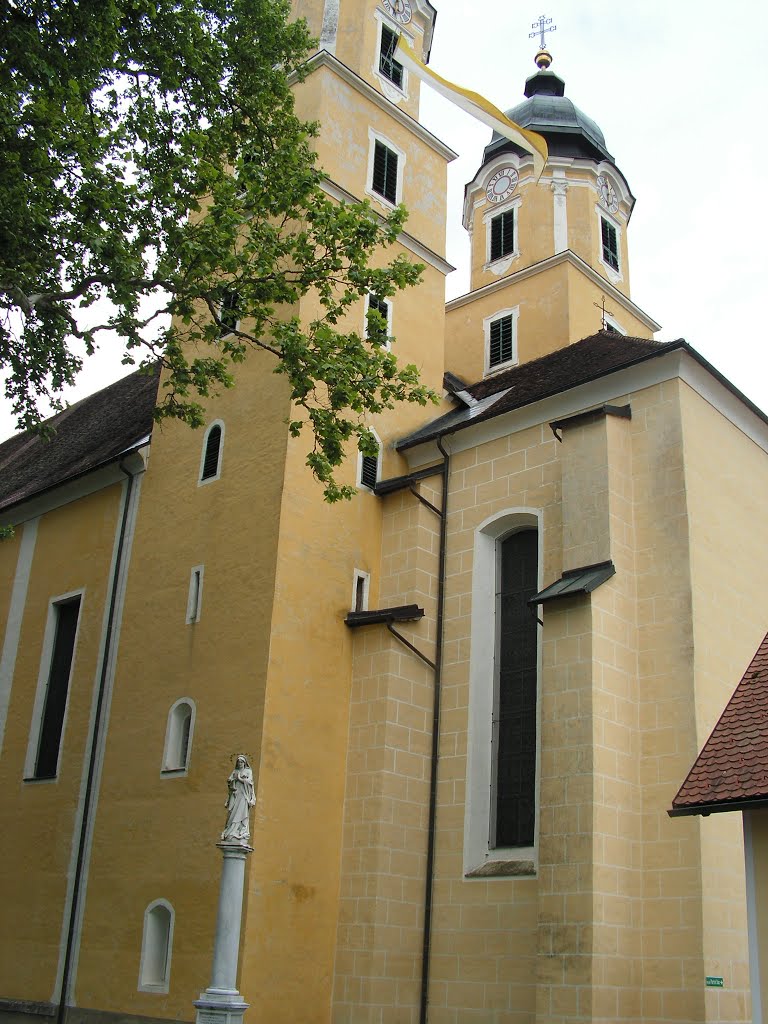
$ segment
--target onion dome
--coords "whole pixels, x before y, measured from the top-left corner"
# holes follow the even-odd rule
[[[506,112],[506,116],[518,125],[543,135],[548,143],[550,155],[554,156],[587,158],[599,161],[604,160],[615,161],[606,147],[604,135],[598,125],[565,96],[565,82],[550,70],[551,56],[546,50],[540,50],[536,58],[538,72],[526,80],[525,88],[526,100]],[[523,152],[514,144],[495,132],[484,152],[484,163],[505,151]]]

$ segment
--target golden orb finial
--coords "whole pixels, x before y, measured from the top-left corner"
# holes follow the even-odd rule
[[[537,53],[534,59],[537,67],[541,70],[547,70],[550,66],[553,59],[551,53],[547,50],[542,48]]]

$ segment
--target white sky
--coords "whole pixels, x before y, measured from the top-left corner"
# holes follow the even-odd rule
[[[522,101],[525,79],[536,71],[533,60],[539,41],[527,38],[541,12],[558,27],[546,39],[554,58],[552,69],[565,81],[567,96],[602,128],[608,147],[638,200],[628,230],[632,299],[661,325],[660,341],[683,337],[758,405],[768,410],[768,334],[763,306],[768,288],[766,174],[768,163],[768,90],[760,50],[768,34],[768,5],[758,0],[733,0],[727,6],[710,0],[611,0],[559,0],[550,9],[488,0],[432,0],[438,13],[430,66],[445,77],[481,93],[504,110]],[[468,290],[468,241],[460,222],[463,188],[476,172],[491,131],[423,86],[421,121],[461,156],[449,168],[448,259],[460,269],[448,278],[448,299]],[[73,402],[125,374],[118,356],[107,347],[85,366],[78,388],[67,397]],[[15,426],[4,398],[0,410],[0,439],[9,436]]]

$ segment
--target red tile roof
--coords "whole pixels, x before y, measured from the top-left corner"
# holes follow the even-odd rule
[[[671,815],[727,810],[755,802],[768,800],[768,636],[767,634],[673,802]]]

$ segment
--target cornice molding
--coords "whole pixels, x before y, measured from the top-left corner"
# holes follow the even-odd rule
[[[500,290],[511,284],[520,282],[564,263],[569,263],[591,280],[595,284],[606,292],[612,302],[617,303],[637,318],[650,330],[654,332],[661,330],[661,326],[610,282],[570,249],[564,251],[516,272],[496,282],[492,282],[452,300],[446,304],[446,312],[466,305],[479,298]]]
[[[425,245],[414,236],[406,232],[401,232],[396,240],[416,256],[420,262],[424,262],[446,275],[456,269],[453,265]],[[328,178],[322,180],[321,186],[327,195],[339,202],[355,203],[363,201]],[[374,209],[373,214],[383,221],[383,217]]]
[[[397,122],[427,145],[431,149],[448,162],[457,158],[458,154],[435,136],[411,116],[394,104],[372,86],[326,50],[321,50],[307,61],[305,65],[306,72],[309,76],[322,67],[327,67],[351,87],[388,114]],[[289,84],[298,83],[298,76],[294,73],[289,78]]]

